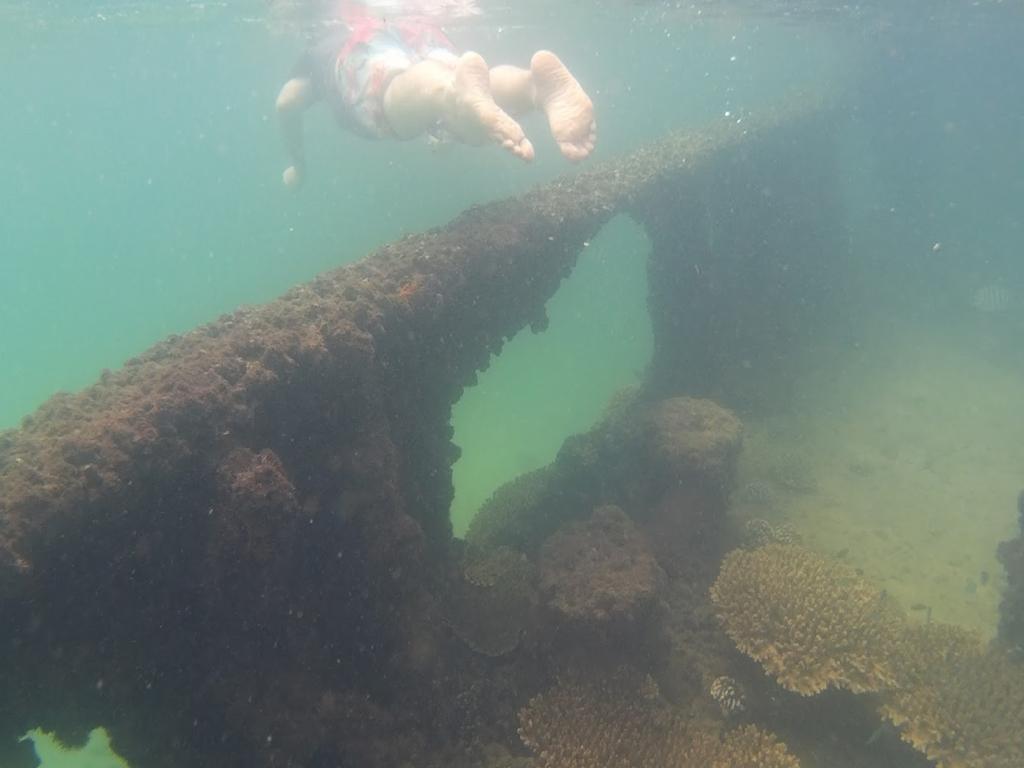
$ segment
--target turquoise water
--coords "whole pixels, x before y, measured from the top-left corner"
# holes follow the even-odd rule
[[[485,15],[453,27],[455,42],[483,53],[490,63],[524,63],[539,46],[558,51],[596,102],[599,139],[593,162],[622,154],[673,129],[698,127],[723,115],[750,115],[799,93],[825,94],[844,115],[839,144],[844,215],[849,234],[839,321],[811,338],[794,414],[745,414],[749,447],[739,475],[754,479],[782,441],[819,458],[817,490],[793,502],[789,519],[818,550],[835,552],[866,536],[853,562],[906,604],[928,603],[940,618],[993,634],[1001,585],[994,545],[1015,532],[1011,500],[1024,482],[1024,428],[1019,407],[1024,389],[1024,52],[1024,7],[1020,2],[887,4],[605,2],[483,3]],[[576,169],[559,156],[537,118],[524,123],[537,149],[536,162],[526,166],[494,149],[370,141],[338,131],[325,109],[314,110],[305,124],[310,179],[294,194],[280,183],[286,162],[273,108],[276,95],[303,47],[305,32],[257,0],[230,3],[82,2],[0,3],[0,365],[0,428],[12,427],[56,392],[78,390],[170,334],[181,333],[242,305],[262,302],[401,236],[443,224],[471,205],[513,196]],[[453,525],[461,535],[481,503],[505,481],[550,462],[566,436],[592,426],[613,393],[642,379],[653,345],[646,304],[648,239],[641,226],[624,215],[612,221],[585,249],[577,268],[549,305],[550,329],[516,336],[454,409],[455,441],[464,451],[454,470]],[[950,456],[951,488],[919,485],[921,466]],[[890,462],[867,492],[849,482],[847,467],[873,465],[881,454]],[[898,549],[926,529],[933,548]],[[897,520],[871,518],[883,503],[902,510]]]

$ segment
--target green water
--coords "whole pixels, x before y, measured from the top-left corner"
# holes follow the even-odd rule
[[[532,335],[528,329],[519,334],[481,379],[479,385],[466,392],[455,413],[456,442],[465,447],[463,458],[455,465],[454,480],[457,493],[452,514],[457,534],[463,530],[482,501],[503,482],[550,462],[566,436],[588,429],[601,414],[611,395],[618,389],[639,382],[651,351],[650,327],[646,312],[646,278],[644,267],[648,244],[642,230],[625,217],[612,221],[588,247],[573,277],[549,305],[550,329],[542,335]]]

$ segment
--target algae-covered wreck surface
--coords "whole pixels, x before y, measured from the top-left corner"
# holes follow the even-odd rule
[[[6,649],[0,707],[12,739],[39,723],[72,739],[86,722],[108,727],[118,754],[135,766],[533,766],[537,768],[879,766],[969,768],[1018,764],[1022,744],[1003,719],[1022,715],[1018,667],[957,630],[917,629],[863,577],[779,538],[767,522],[754,542],[729,514],[745,430],[735,408],[751,394],[743,363],[753,355],[791,355],[808,328],[829,321],[829,291],[805,294],[823,269],[841,269],[845,238],[836,183],[835,137],[842,116],[819,104],[802,104],[677,135],[518,198],[469,210],[444,228],[400,240],[259,307],[243,309],[151,349],[80,393],[57,396],[0,439],[0,596]],[[499,489],[481,510],[464,541],[451,536],[452,405],[520,328],[545,329],[545,306],[589,239],[619,213],[642,223],[652,243],[647,269],[655,355],[640,386],[617,397],[591,431],[568,437],[554,462]],[[785,370],[764,388],[785,399]]]

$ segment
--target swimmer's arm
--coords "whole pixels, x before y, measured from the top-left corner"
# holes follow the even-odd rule
[[[283,137],[291,165],[284,172],[283,181],[290,189],[301,185],[305,172],[305,153],[303,133],[303,113],[315,100],[312,83],[309,78],[300,77],[290,79],[281,89],[277,97],[276,106]]]

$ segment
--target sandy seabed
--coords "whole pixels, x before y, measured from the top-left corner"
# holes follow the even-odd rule
[[[1016,498],[1024,483],[1024,368],[1014,343],[1019,327],[1010,317],[978,315],[949,332],[938,333],[934,327],[879,328],[860,341],[834,345],[815,356],[794,395],[792,408],[778,415],[744,418],[747,428],[734,513],[741,518],[760,516],[775,522],[788,522],[809,547],[847,562],[900,601],[913,617],[968,626],[991,638],[996,633],[1004,573],[996,558],[997,543],[1016,534]],[[750,494],[751,483],[762,490]]]

